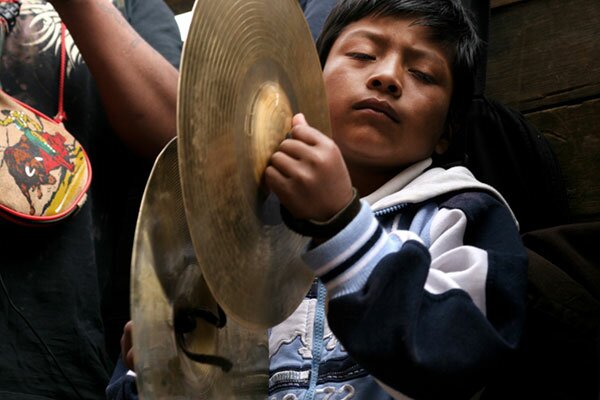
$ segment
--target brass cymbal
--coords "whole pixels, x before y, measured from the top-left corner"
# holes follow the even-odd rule
[[[183,51],[179,85],[178,112],[179,162],[184,203],[192,241],[205,279],[211,291],[228,315],[247,327],[271,327],[284,320],[299,304],[309,288],[313,276],[298,256],[308,241],[287,229],[280,220],[278,200],[261,185],[262,176],[271,155],[290,129],[293,114],[303,112],[310,124],[326,134],[330,135],[329,118],[320,65],[307,23],[296,0],[197,0],[194,7],[191,24]]]
[[[148,181],[142,202],[136,228],[132,260],[131,311],[133,323],[133,341],[138,390],[142,399],[265,399],[268,388],[268,347],[266,330],[247,330],[223,315],[205,283],[191,244],[184,213],[179,180],[176,139],[173,139],[158,157]]]

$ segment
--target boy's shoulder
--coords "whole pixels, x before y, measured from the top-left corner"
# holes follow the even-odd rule
[[[464,158],[465,164],[477,179],[494,187],[504,197],[519,220],[524,232],[543,227],[560,224],[566,215],[568,208],[566,191],[557,159],[544,135],[518,111],[486,96],[479,96],[473,100],[464,127],[457,134],[451,145],[450,157]],[[459,152],[454,156],[452,152]]]
[[[398,204],[418,204],[433,200],[439,202],[461,193],[486,193],[510,209],[509,205],[500,192],[490,185],[478,180],[468,168],[461,166],[455,166],[450,168],[434,167],[427,167],[431,161],[425,160],[407,169],[390,181],[376,192],[366,198],[375,212]]]

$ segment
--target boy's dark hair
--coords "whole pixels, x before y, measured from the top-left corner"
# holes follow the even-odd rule
[[[476,28],[469,13],[458,0],[340,0],[329,15],[317,42],[317,47],[321,64],[324,66],[332,46],[347,25],[367,17],[404,17],[415,18],[417,24],[429,27],[432,33],[431,39],[448,47],[453,55],[452,70],[454,86],[447,120],[448,128],[455,130],[460,126],[465,116],[473,94],[476,75],[476,66],[481,41],[477,34]]]

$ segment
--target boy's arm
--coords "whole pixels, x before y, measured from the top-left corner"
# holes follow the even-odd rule
[[[304,258],[327,287],[330,298],[328,319],[331,328],[347,351],[391,392],[396,391],[416,398],[465,398],[477,392],[518,344],[523,329],[527,257],[511,215],[507,208],[495,198],[485,193],[462,193],[439,205],[434,203],[423,205],[414,217],[410,229],[385,231],[365,202],[352,220],[339,232],[306,253]],[[284,140],[265,173],[266,182],[294,218],[302,220],[326,221],[346,208],[353,195],[347,171],[336,146],[330,147],[330,139],[318,135],[301,119],[294,117],[293,140]]]
[[[69,30],[85,61],[93,75],[110,122],[123,141],[140,154],[151,157],[155,156],[176,132],[176,106],[178,71],[166,59],[149,45],[132,27],[112,4],[110,0],[50,0]],[[153,12],[163,12],[165,18],[173,18],[164,3],[153,6],[147,4],[143,7],[153,7]],[[174,47],[180,46],[178,42],[173,42]]]
[[[519,342],[524,314],[526,271],[526,255],[511,216],[507,209],[493,197],[482,193],[468,193],[454,197],[443,205],[423,208],[414,220],[431,221],[419,227],[385,233],[365,202],[357,217],[336,236],[305,254],[305,259],[328,288],[330,299],[328,319],[332,330],[350,354],[391,392],[396,391],[415,398],[468,398],[483,387],[495,368],[499,367]]]

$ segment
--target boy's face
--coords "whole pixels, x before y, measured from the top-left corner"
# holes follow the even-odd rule
[[[446,150],[448,142],[442,136],[446,128],[446,122],[453,86],[451,67],[451,56],[443,46],[428,39],[428,27],[412,25],[413,19],[402,19],[391,17],[369,17],[350,24],[343,30],[333,45],[327,59],[323,73],[332,124],[333,138],[341,150],[349,168],[366,168],[376,171],[393,171],[429,157],[435,151],[441,153]]]

